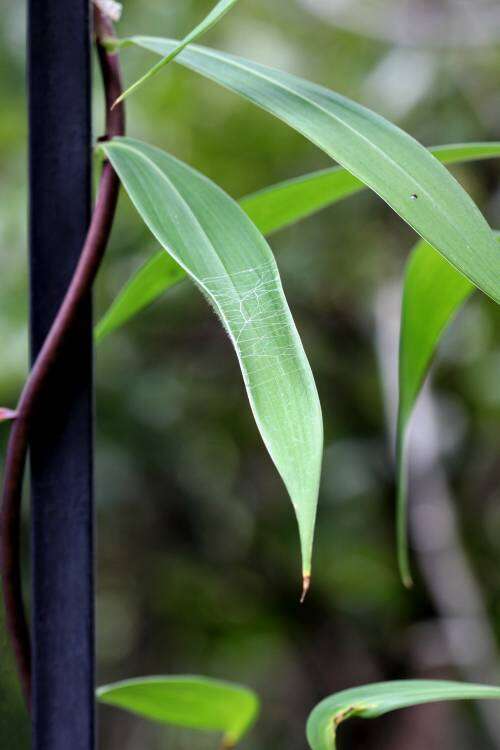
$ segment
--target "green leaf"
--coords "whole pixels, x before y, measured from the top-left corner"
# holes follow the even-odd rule
[[[106,313],[95,327],[94,333],[96,342],[100,342],[108,335],[122,326],[142,310],[153,302],[168,289],[186,278],[186,273],[176,261],[162,250],[155,253],[130,279],[121,290]]]
[[[187,45],[197,40],[201,37],[221,20],[223,16],[225,16],[239,0],[220,0],[202,22],[191,31],[175,48],[165,55],[165,57],[125,91],[115,102],[114,106],[126,98],[152,77],[182,52]]]
[[[500,254],[488,224],[469,196],[444,167],[416,141],[403,131],[376,114],[352,101],[329,90],[296,77],[232,55],[193,45],[186,49],[176,58],[178,62],[238,93],[286,122],[304,135],[377,193],[413,228],[477,286],[496,301],[500,301]],[[176,49],[178,42],[150,37],[133,37],[128,41],[164,56]]]
[[[187,728],[220,732],[224,733],[224,746],[228,748],[237,744],[248,731],[256,719],[259,711],[259,698],[250,689],[223,681],[195,676],[172,676],[131,679],[102,687],[97,690],[97,698],[102,703],[115,706],[138,715],[158,722]]]
[[[336,731],[341,722],[351,717],[375,718],[394,710],[431,702],[470,699],[500,699],[500,688],[480,685],[466,684],[457,682],[433,680],[406,680],[374,684],[346,690],[335,694],[322,701],[310,714],[307,724],[307,737],[311,750],[333,750],[336,746]]]
[[[274,185],[244,198],[239,203],[262,233],[268,235],[366,188],[363,183],[341,167],[334,167]],[[185,275],[182,269],[168,256],[160,251],[151,257],[132,277],[114,301],[96,328],[96,338],[99,342],[107,335],[121,326],[152,302],[170,287],[178,283]],[[457,144],[436,147],[429,149],[434,156],[444,163],[466,162],[500,156],[500,142]]]
[[[397,468],[397,523],[398,557],[400,572],[405,585],[410,586],[412,581],[409,560],[407,530],[407,442],[408,428],[415,405],[443,334],[457,312],[474,290],[475,286],[441,257],[432,246],[422,240],[417,244],[408,260],[405,274],[401,316],[399,359],[399,399],[396,446]]]
[[[301,543],[304,583],[308,584],[321,465],[323,440],[321,409],[312,373],[286,301],[275,261],[268,244],[240,207],[219,188],[206,178],[162,151],[128,138],[119,138],[101,145],[142,218],[158,241],[195,282],[219,315],[236,350],[253,413],[266,446],[289,492],[298,520]]]
[[[268,235],[307,217],[328,206],[366,189],[366,184],[342,167],[334,167],[296,178],[264,189],[242,199],[240,204],[263,234]],[[447,164],[492,158],[500,156],[500,142],[444,145],[431,148],[430,152],[442,163]]]

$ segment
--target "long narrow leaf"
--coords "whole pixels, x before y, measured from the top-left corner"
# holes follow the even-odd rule
[[[415,680],[407,680],[373,684],[342,691],[323,700],[311,713],[307,723],[307,737],[311,750],[334,750],[336,746],[336,735],[339,724],[351,717],[375,718],[394,710],[431,702],[470,699],[500,699],[500,688],[495,687],[447,681]]]
[[[208,31],[220,21],[225,16],[239,0],[220,0],[207,16],[171,51],[158,63],[125,91],[116,101],[114,106],[126,98],[133,92],[146,82],[182,52],[187,45],[198,40]]]
[[[248,60],[214,50],[192,45],[177,56],[177,61],[241,95],[270,112],[299,131],[377,193],[413,228],[460,271],[496,301],[500,301],[500,254],[488,224],[469,196],[444,167],[416,141],[403,131],[368,109],[323,87]],[[133,37],[128,41],[164,56],[177,49],[178,42],[153,37]]]
[[[259,710],[259,700],[256,694],[250,689],[223,681],[194,676],[170,676],[132,679],[101,687],[97,691],[97,698],[101,703],[117,707],[151,720],[165,724],[193,729],[220,732],[224,735],[224,747],[234,747],[248,731],[256,720]]]
[[[108,335],[119,328],[152,303],[167,290],[186,278],[186,272],[173,258],[160,249],[153,255],[138,269],[124,286],[95,328],[94,334],[96,342],[100,343]]]
[[[296,178],[264,189],[242,199],[240,204],[263,233],[268,235],[309,216],[324,208],[359,192],[367,187],[364,182],[342,167],[334,167]],[[451,164],[500,157],[500,142],[479,142],[467,144],[453,144],[433,147],[428,150],[443,164]]]
[[[443,334],[459,309],[474,290],[474,285],[448,263],[426,241],[420,241],[414,249],[408,261],[405,274],[401,318],[399,357],[399,399],[396,447],[397,465],[397,527],[399,567],[403,581],[407,586],[411,585],[407,532],[407,436],[410,420],[419,394],[430,367]]]
[[[308,585],[322,454],[323,435],[321,410],[313,376],[285,298],[276,264],[268,244],[240,207],[219,188],[201,175],[162,151],[128,138],[120,138],[101,145],[143,220],[160,243],[193,280],[217,311],[236,350],[254,416],[266,446],[289,492],[298,520],[302,553],[304,585]]]
[[[268,235],[313,214],[321,209],[358,192],[367,186],[341,167],[333,167],[272,186],[241,199],[239,203],[263,234]],[[167,255],[161,251],[155,253],[128,281],[96,327],[96,340],[100,341],[110,333],[123,325],[167,290],[185,277],[184,271]],[[449,164],[500,157],[500,142],[484,143],[455,144],[430,148],[431,153],[442,162]]]

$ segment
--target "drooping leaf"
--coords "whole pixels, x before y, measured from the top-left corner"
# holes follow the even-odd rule
[[[216,310],[236,350],[253,413],[266,446],[289,492],[298,520],[301,543],[304,583],[308,583],[322,454],[323,436],[321,410],[313,376],[285,298],[276,264],[268,244],[240,207],[219,188],[206,178],[162,151],[129,138],[119,138],[101,145],[142,218],[158,241],[194,281]]]
[[[177,45],[173,50],[166,54],[164,58],[132,85],[116,100],[116,104],[128,97],[131,93],[135,91],[181,53],[186,46],[199,39],[222,19],[232,8],[239,0],[219,0],[207,16],[181,41]]]
[[[405,274],[401,318],[399,357],[399,398],[396,446],[397,468],[397,527],[399,568],[405,585],[411,585],[407,532],[407,434],[410,421],[416,402],[443,334],[457,312],[473,291],[474,285],[440,256],[431,245],[422,240],[417,244],[408,260]]]
[[[310,714],[307,724],[307,737],[311,750],[334,750],[336,746],[336,735],[339,724],[351,717],[375,718],[394,710],[431,702],[470,699],[500,699],[500,688],[495,687],[436,680],[406,680],[374,684],[346,690],[333,695],[322,701]]]
[[[333,167],[272,186],[243,198],[239,203],[262,233],[268,235],[313,214],[319,210],[366,188],[364,184],[342,167]],[[96,338],[99,342],[107,335],[123,325],[167,290],[185,277],[184,271],[167,255],[161,251],[155,253],[129,280],[96,327]],[[443,163],[467,162],[500,156],[500,142],[455,144],[430,148],[431,153]]]
[[[299,131],[377,193],[415,230],[480,289],[496,301],[500,301],[500,254],[490,228],[475,204],[455,179],[433,156],[408,134],[375,113],[350,100],[323,87],[283,72],[219,51],[191,45],[176,57],[177,61],[243,96],[273,114]],[[178,42],[154,37],[132,37],[128,41],[165,57],[177,48]]]
[[[250,729],[257,717],[259,710],[259,700],[256,694],[250,689],[223,681],[198,676],[170,676],[132,679],[101,687],[97,691],[97,698],[102,703],[118,707],[127,711],[157,722],[192,729],[220,732],[224,734],[224,747],[234,747]]]

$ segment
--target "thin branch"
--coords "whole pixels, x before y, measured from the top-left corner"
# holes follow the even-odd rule
[[[31,701],[31,649],[29,629],[22,596],[20,545],[20,525],[22,490],[28,448],[30,427],[36,417],[36,410],[51,372],[77,317],[82,303],[89,295],[104,254],[114,219],[119,189],[119,181],[110,164],[105,162],[94,211],[79,261],[65,297],[21,394],[7,449],[2,506],[0,512],[0,560],[7,628],[13,648],[22,689],[29,709]],[[104,49],[100,41],[113,35],[113,28],[109,19],[96,7],[94,11],[96,41],[106,99],[106,138],[123,135],[125,131],[124,109],[118,106],[111,112],[111,106],[122,90],[119,56]]]

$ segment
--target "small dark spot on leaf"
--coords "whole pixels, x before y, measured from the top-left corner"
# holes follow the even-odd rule
[[[410,196],[412,200],[416,200],[418,199],[418,195],[415,193]]]

